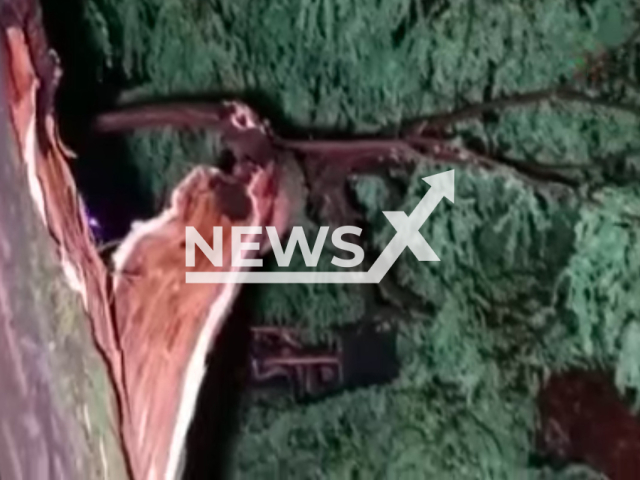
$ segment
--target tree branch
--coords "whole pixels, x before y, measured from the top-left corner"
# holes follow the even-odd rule
[[[441,130],[458,122],[475,119],[488,112],[539,103],[545,101],[551,101],[555,99],[570,101],[586,101],[590,103],[595,103],[589,97],[576,95],[577,91],[569,86],[558,85],[558,86],[505,96],[494,100],[471,105],[449,112],[436,114],[412,121],[403,129],[406,134],[413,135],[420,135],[429,130]],[[587,65],[583,68],[578,70],[571,78],[573,84],[587,81],[595,71],[600,71],[610,65],[613,56],[630,48],[640,37],[640,27],[630,35],[628,39],[616,48],[604,51],[593,59],[587,61]],[[601,101],[597,105],[629,111],[635,113],[640,112],[640,107],[633,107]]]

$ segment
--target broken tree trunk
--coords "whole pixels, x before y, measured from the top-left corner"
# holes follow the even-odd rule
[[[111,457],[100,436],[98,456],[86,455],[86,469],[95,469],[105,479],[173,480],[179,476],[184,456],[184,445],[204,373],[207,352],[228,315],[239,288],[233,281],[217,285],[194,285],[185,283],[185,227],[192,226],[211,244],[214,226],[224,227],[224,245],[230,245],[231,226],[262,227],[288,219],[286,202],[279,196],[274,166],[270,163],[238,163],[231,174],[205,167],[195,168],[174,190],[169,208],[149,221],[137,222],[112,257],[114,270],[110,272],[99,256],[88,222],[87,213],[68,168],[73,156],[60,141],[51,100],[59,73],[33,10],[14,11],[14,21],[3,20],[7,109],[7,122],[17,145],[15,170],[25,177],[22,183],[13,182],[23,196],[28,192],[36,213],[55,245],[54,249],[66,282],[76,293],[81,306],[87,314],[92,335],[83,339],[79,348],[101,354],[108,374],[100,377],[97,369],[88,371],[87,379],[113,389],[113,398],[103,393],[100,397],[110,427]],[[246,106],[228,101],[220,112],[235,134],[264,139],[263,127]],[[220,271],[233,278],[243,271],[232,259],[232,250],[226,247],[220,265],[212,266],[202,252],[195,253],[195,266],[200,271]],[[67,463],[78,465],[54,478],[93,478],[80,468],[70,440],[65,440]],[[57,378],[69,378],[62,389],[76,390],[74,370],[66,364]],[[80,411],[90,424],[93,406],[83,397]],[[29,244],[17,238],[7,242],[8,248]],[[44,324],[50,329],[59,326],[61,319],[53,318]],[[22,477],[17,469],[14,478],[43,478],[38,474]],[[44,445],[44,452],[55,451],[55,444]],[[48,348],[49,344],[34,347],[35,353]],[[50,378],[45,384],[53,389],[57,382]],[[71,435],[71,427],[60,430]],[[12,202],[14,193],[6,192]],[[10,368],[19,368],[9,360]]]
[[[8,50],[8,37],[4,36],[0,53],[0,207],[0,477],[4,480],[42,480],[127,479],[127,473],[120,445],[118,417],[114,412],[115,399],[108,373],[93,340],[81,300],[67,285],[56,253],[57,247],[51,240],[29,195],[29,179],[12,119],[11,101],[17,98],[11,64],[12,57]]]

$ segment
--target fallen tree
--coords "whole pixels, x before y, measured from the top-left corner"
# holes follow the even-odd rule
[[[431,308],[439,313],[430,322],[415,322],[404,331],[409,338],[433,337],[442,341],[408,347],[412,378],[404,378],[390,392],[358,393],[342,399],[342,410],[356,417],[360,405],[377,412],[375,406],[395,401],[405,406],[395,413],[407,424],[430,418],[433,427],[416,439],[409,431],[395,432],[399,445],[414,446],[421,454],[404,460],[417,469],[416,457],[434,458],[434,472],[446,470],[449,456],[456,462],[456,471],[468,471],[466,461],[499,478],[511,469],[530,474],[536,469],[524,460],[530,454],[527,435],[533,429],[531,411],[541,370],[603,359],[616,368],[619,388],[638,383],[633,365],[620,353],[633,349],[634,327],[610,324],[610,342],[603,346],[593,339],[599,327],[582,309],[592,298],[591,289],[613,291],[606,286],[583,281],[599,273],[600,263],[581,262],[580,256],[572,256],[572,248],[586,257],[597,249],[585,233],[615,227],[621,239],[630,234],[633,212],[624,211],[633,203],[634,192],[612,186],[621,180],[606,167],[596,168],[583,158],[569,166],[511,159],[489,145],[474,149],[447,128],[483,115],[538,104],[556,106],[568,102],[600,110],[636,114],[635,106],[592,93],[590,81],[616,52],[606,52],[573,74],[569,84],[507,95],[444,114],[431,115],[389,134],[381,132],[348,140],[289,138],[272,128],[242,102],[149,104],[101,116],[94,125],[101,132],[163,125],[215,128],[232,154],[232,168],[197,168],[170,188],[174,189],[167,207],[154,219],[134,225],[114,254],[112,272],[100,260],[82,203],[69,173],[69,155],[58,138],[57,125],[50,106],[57,77],[55,64],[24,16],[6,31],[16,94],[11,110],[25,170],[30,173],[30,192],[45,224],[58,246],[58,254],[70,283],[83,299],[95,340],[109,369],[117,400],[116,409],[120,435],[130,473],[136,479],[172,478],[178,470],[183,445],[203,371],[207,348],[214,340],[237,292],[235,287],[203,288],[183,285],[184,225],[286,225],[308,202],[315,206],[316,219],[333,225],[367,216],[375,224],[376,201],[361,195],[356,203],[346,193],[355,176],[375,171],[386,182],[389,168],[405,176],[400,206],[407,210],[422,193],[412,180],[424,174],[425,170],[452,165],[462,169],[462,193],[468,200],[460,215],[468,215],[452,227],[442,216],[430,227],[444,250],[449,240],[464,251],[456,253],[456,268],[436,273],[411,266],[404,256],[401,260],[393,296],[386,289],[388,303],[397,304],[397,290],[409,290],[420,309]],[[340,409],[320,405],[316,411],[323,419],[314,424],[297,410],[280,412],[296,436],[295,425],[306,425],[307,430],[326,440],[323,424],[348,424],[339,417]],[[243,450],[244,468],[268,475],[269,462],[259,440],[270,435],[277,422],[261,427],[244,438],[255,448]],[[568,299],[565,308],[580,318],[580,338],[570,333],[572,326],[552,320],[559,299]],[[439,450],[438,432],[454,427],[461,433],[450,446],[454,453]],[[280,452],[278,456],[291,472],[309,460]],[[363,457],[373,442],[343,432]],[[388,230],[370,239],[373,252],[388,239]],[[379,472],[376,458],[370,458],[363,471]],[[542,298],[523,303],[522,299],[530,290]],[[497,415],[498,432],[486,420]],[[327,458],[349,460],[344,452]],[[553,243],[555,234],[572,240]],[[572,281],[569,295],[561,280]],[[634,44],[635,34],[619,48]],[[478,440],[473,449],[466,442],[469,438]],[[500,454],[492,455],[494,438]],[[478,235],[484,242],[471,246]]]

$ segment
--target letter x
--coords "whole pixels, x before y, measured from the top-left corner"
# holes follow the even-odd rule
[[[383,212],[389,221],[397,231],[396,237],[402,242],[402,250],[408,246],[419,261],[439,261],[439,258],[419,231],[424,221],[421,214],[420,209],[416,208],[409,217],[405,212],[399,211],[387,211]]]

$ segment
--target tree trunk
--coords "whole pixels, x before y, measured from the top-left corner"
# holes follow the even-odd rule
[[[30,197],[25,166],[20,157],[9,113],[6,79],[0,78],[0,159],[0,479],[5,480],[45,480],[124,479],[128,477],[119,439],[116,403],[105,365],[92,338],[89,324],[78,296],[66,286],[55,250],[55,246],[45,229]],[[0,50],[0,77],[9,71],[6,52]]]

